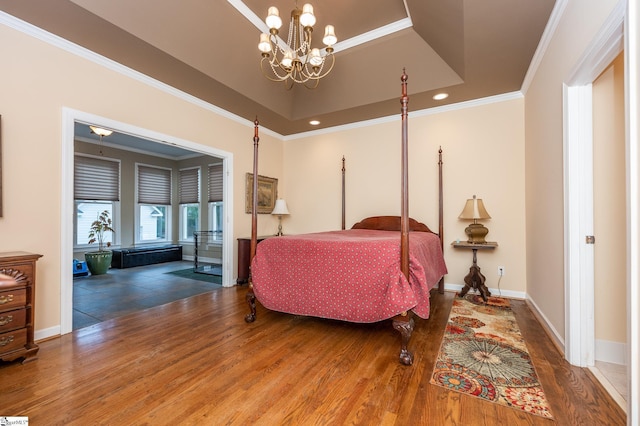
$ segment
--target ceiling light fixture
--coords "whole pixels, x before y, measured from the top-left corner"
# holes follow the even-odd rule
[[[440,93],[433,96],[434,101],[435,100],[441,100],[446,99],[449,95],[446,93]]]
[[[114,132],[111,130],[106,129],[96,126],[92,125],[88,125],[92,133],[96,134],[99,136],[100,144],[100,148],[99,152],[101,156],[103,155],[102,146],[103,145],[102,141],[103,137],[108,136],[109,136]]]
[[[320,79],[329,74],[335,63],[334,51],[333,46],[337,41],[333,25],[326,25],[323,39],[325,54],[322,56],[320,49],[311,47],[313,27],[316,21],[311,4],[305,4],[302,10],[298,9],[296,1],[296,7],[291,13],[291,18],[286,45],[282,39],[278,38],[279,30],[282,25],[282,20],[276,7],[269,7],[267,17],[265,21],[269,29],[269,33],[261,33],[258,48],[262,52],[261,67],[263,75],[270,80],[278,82],[284,81],[289,90],[296,83],[304,84],[305,87],[312,89],[317,87]]]
[[[316,120],[312,120],[308,123],[311,125],[316,126],[320,124],[320,121]]]

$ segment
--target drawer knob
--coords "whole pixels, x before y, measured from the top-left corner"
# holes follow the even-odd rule
[[[13,320],[13,315],[9,315],[5,317],[4,316],[0,317],[0,326],[3,326],[8,324],[12,322]]]
[[[0,305],[12,302],[14,299],[14,295],[12,294],[10,294],[6,296],[0,296]]]
[[[12,335],[10,336],[4,337],[0,339],[0,347],[5,346],[9,344],[14,341],[14,336]]]

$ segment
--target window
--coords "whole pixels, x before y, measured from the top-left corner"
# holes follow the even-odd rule
[[[171,186],[171,169],[149,166],[140,164],[136,164],[137,202],[138,205],[136,221],[138,225],[137,229],[136,238],[136,242],[161,242],[169,240],[170,228]]]
[[[89,227],[103,210],[109,211],[116,234],[109,233],[105,235],[107,241],[113,244],[118,240],[118,213],[120,194],[120,161],[112,159],[76,154],[74,158],[74,198],[76,206],[74,220],[74,241],[76,247],[88,246]]]
[[[102,202],[90,200],[76,200],[75,203],[76,207],[75,224],[75,246],[80,246],[87,245],[91,224],[97,219],[101,212],[108,211],[113,224],[112,227],[117,231],[114,220],[115,218],[115,202]],[[104,235],[104,242],[114,244],[114,235],[110,232],[106,232]]]
[[[200,167],[193,168],[181,169],[179,172],[179,187],[180,211],[179,209],[180,234],[179,239],[182,241],[194,241],[194,232],[199,229],[199,213],[200,209],[199,205],[200,197]]]
[[[222,241],[224,219],[223,200],[223,163],[209,165],[208,170],[208,196],[209,200],[208,207],[209,216],[208,218],[209,230],[213,231],[212,239],[214,240]]]

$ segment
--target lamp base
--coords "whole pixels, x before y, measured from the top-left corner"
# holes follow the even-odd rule
[[[485,238],[489,231],[484,225],[477,223],[471,223],[465,230],[465,232],[468,237],[468,243],[481,244],[485,244],[486,242]]]
[[[277,236],[283,236],[282,227],[281,218],[282,218],[280,214],[279,219],[278,232],[274,235]]]

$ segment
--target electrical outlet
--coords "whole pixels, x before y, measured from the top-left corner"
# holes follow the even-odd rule
[[[505,274],[505,267],[503,266],[498,266],[498,276],[504,276]]]

